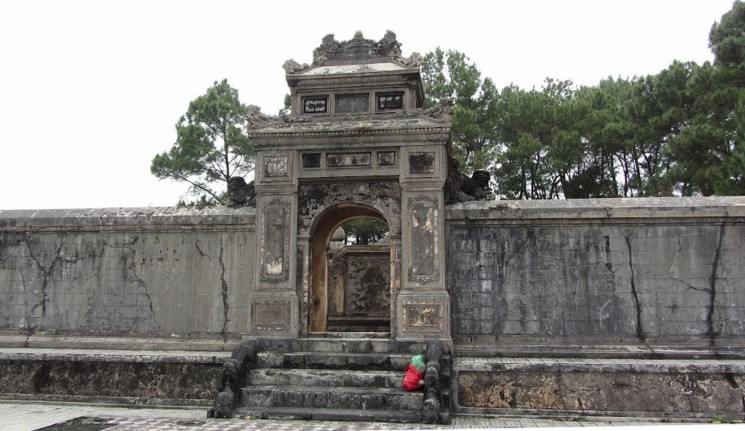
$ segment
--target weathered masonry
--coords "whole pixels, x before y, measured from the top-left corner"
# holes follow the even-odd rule
[[[342,43],[328,35],[315,51],[313,65],[284,64],[293,106],[287,119],[250,114],[251,136],[257,149],[255,205],[204,209],[146,209],[0,210],[0,398],[214,406],[213,415],[249,414],[306,418],[443,422],[458,413],[585,414],[744,419],[745,409],[745,197],[619,199],[546,201],[475,201],[446,205],[451,188],[467,180],[448,171],[450,121],[447,106],[422,111],[423,91],[417,55],[403,58],[394,34],[375,41],[356,36]],[[355,218],[385,221],[389,231],[383,242],[362,246],[332,244],[339,227]],[[404,366],[417,353],[428,354],[427,384],[423,392],[404,393],[400,388]]]
[[[314,66],[286,64],[294,122],[257,122],[258,129],[251,134],[256,149],[258,170],[256,178],[258,242],[255,280],[252,285],[250,326],[253,333],[262,335],[303,336],[326,330],[328,314],[327,249],[332,233],[347,220],[364,217],[381,220],[388,224],[389,275],[388,284],[379,288],[390,291],[390,332],[398,339],[449,338],[449,302],[445,281],[443,190],[447,171],[446,148],[450,127],[446,117],[436,118],[422,114],[423,91],[417,59],[401,59],[399,45],[391,35],[376,44],[358,35],[343,44],[327,38],[316,51]]]

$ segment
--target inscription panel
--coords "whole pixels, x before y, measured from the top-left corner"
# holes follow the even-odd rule
[[[364,113],[369,111],[369,94],[352,94],[350,95],[338,95],[336,98],[336,113]]]
[[[409,281],[428,282],[438,279],[437,257],[438,253],[438,210],[436,201],[421,199],[419,200],[409,200],[410,226],[411,230],[410,263],[408,271]]]
[[[279,203],[267,205],[264,209],[261,242],[261,277],[263,281],[283,281],[287,279],[288,273],[288,266],[285,258],[289,255],[289,235],[287,231],[289,226],[289,212],[284,204]]]
[[[321,153],[305,153],[301,155],[302,168],[321,168]]]
[[[327,97],[323,97],[310,97],[302,99],[303,113],[310,114],[327,113]]]
[[[331,153],[327,154],[327,167],[331,168],[338,167],[367,167],[371,166],[371,152],[360,152],[358,153]]]
[[[404,306],[403,315],[404,313],[404,332],[444,332],[444,320],[443,305],[439,303],[419,302],[407,302]]]
[[[396,151],[381,151],[377,153],[377,162],[379,166],[396,166]]]
[[[287,331],[290,329],[291,309],[291,305],[290,301],[282,300],[259,300],[252,303],[253,329],[263,331]]]
[[[434,152],[414,152],[409,154],[409,170],[410,174],[431,174],[435,172],[435,164],[436,156]]]
[[[283,178],[288,176],[288,156],[268,156],[263,158],[263,173],[265,178]]]

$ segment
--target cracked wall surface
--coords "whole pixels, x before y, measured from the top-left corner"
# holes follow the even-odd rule
[[[247,329],[248,288],[252,279],[255,248],[255,215],[247,210],[231,214],[226,212],[164,209],[145,214],[131,209],[112,214],[103,209],[70,215],[66,210],[46,211],[43,218],[36,212],[0,211],[0,310],[0,330],[59,333],[155,334],[165,335],[210,334],[223,336],[245,333]]]
[[[449,285],[452,301],[452,328],[454,339],[498,339],[517,338],[580,339],[598,342],[698,341],[702,345],[741,340],[745,333],[745,241],[741,201],[734,199],[736,205],[720,217],[703,217],[695,212],[697,205],[708,209],[711,201],[696,201],[673,212],[654,209],[659,200],[635,200],[639,208],[618,210],[611,199],[603,202],[610,207],[601,212],[594,208],[570,208],[564,202],[554,220],[546,220],[548,211],[558,211],[548,202],[534,213],[502,203],[454,207],[449,216]],[[619,212],[617,217],[607,215],[614,210]]]

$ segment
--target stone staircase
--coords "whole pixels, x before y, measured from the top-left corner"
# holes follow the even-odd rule
[[[450,356],[438,362],[446,366],[440,366],[437,388],[438,401],[436,406],[430,405],[427,415],[427,389],[408,393],[401,388],[405,369],[414,354],[425,354],[428,344],[420,342],[398,342],[385,338],[376,338],[382,334],[360,333],[329,334],[323,336],[289,340],[260,340],[247,364],[239,381],[240,390],[233,388],[234,394],[232,416],[252,416],[275,419],[334,420],[384,422],[447,422],[449,418],[450,396],[449,392],[450,372]]]

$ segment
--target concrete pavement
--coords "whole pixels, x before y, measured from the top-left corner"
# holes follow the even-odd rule
[[[249,418],[224,420],[206,418],[206,409],[184,409],[140,408],[83,404],[62,404],[21,402],[0,402],[0,431],[33,431],[80,418],[101,418],[96,421],[90,419],[86,422],[101,423],[99,430],[115,431],[227,431],[271,430],[282,431],[361,431],[365,430],[486,429],[520,428],[527,429],[553,427],[557,431],[563,428],[623,426],[630,430],[639,427],[648,431],[659,425],[664,431],[682,428],[687,431],[700,430],[705,426],[700,423],[674,426],[653,420],[639,420],[631,418],[590,418],[578,420],[461,416],[455,417],[450,425],[401,424],[381,423],[314,421],[286,421],[253,419]],[[712,425],[715,431],[722,431],[734,427],[743,430],[745,425]],[[75,431],[71,428],[60,428],[54,431]]]

